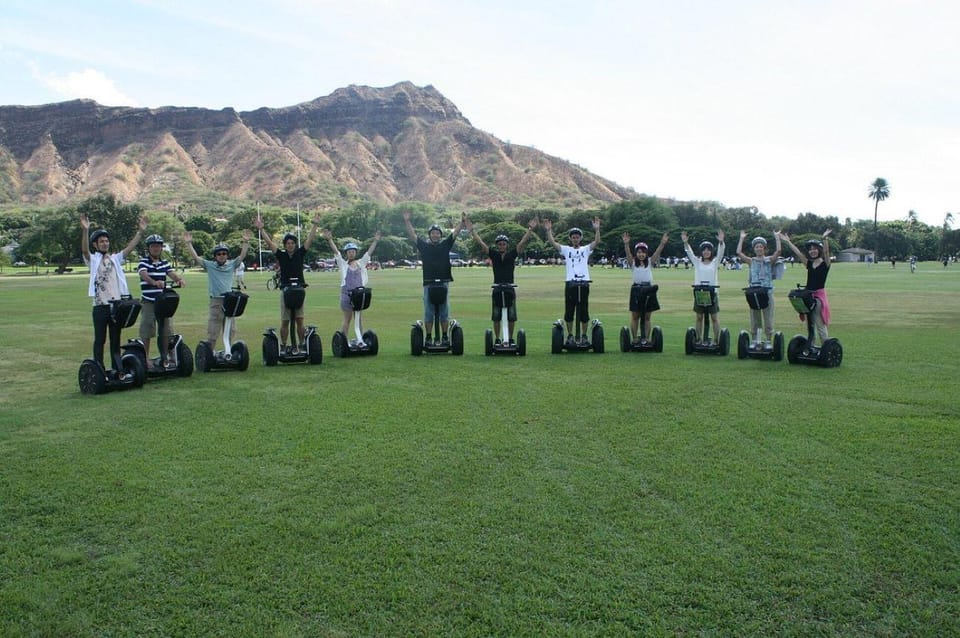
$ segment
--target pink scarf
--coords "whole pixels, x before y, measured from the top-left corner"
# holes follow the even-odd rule
[[[829,325],[831,314],[827,295],[825,289],[811,291],[812,296],[816,298],[819,302],[819,307],[822,320],[825,325]],[[805,315],[800,315],[801,320],[805,320]]]

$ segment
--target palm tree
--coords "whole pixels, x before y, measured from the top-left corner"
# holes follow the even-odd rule
[[[879,202],[888,198],[890,193],[889,183],[884,178],[878,177],[873,182],[868,196],[875,201],[874,230],[877,228],[877,214]]]

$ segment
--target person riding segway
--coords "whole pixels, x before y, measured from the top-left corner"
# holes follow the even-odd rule
[[[379,349],[378,337],[373,330],[362,330],[362,312],[370,307],[372,296],[372,290],[368,285],[368,265],[382,233],[377,231],[367,251],[362,257],[358,258],[359,246],[353,242],[345,243],[342,257],[330,230],[325,230],[321,233],[328,241],[333,252],[341,275],[340,296],[340,307],[343,313],[342,327],[334,333],[331,344],[334,356],[339,357],[366,355],[375,356]],[[347,335],[351,318],[354,322],[355,339],[348,339]]]
[[[685,336],[685,351],[688,355],[693,353],[726,356],[729,351],[729,331],[725,328],[721,329],[719,321],[718,284],[718,269],[722,262],[725,249],[723,229],[717,232],[718,246],[715,254],[713,242],[705,240],[699,244],[700,256],[695,255],[688,241],[688,234],[684,231],[680,233],[687,258],[694,267],[694,282],[693,286],[694,302],[693,309],[696,316],[696,327],[689,327]],[[711,324],[718,341],[713,340],[710,335]]]
[[[738,336],[738,344],[737,353],[738,359],[750,358],[777,361],[782,361],[784,340],[781,332],[774,331],[774,281],[777,277],[777,265],[781,250],[781,241],[779,231],[774,233],[776,244],[774,252],[766,256],[767,240],[759,235],[751,241],[753,256],[746,255],[743,251],[743,243],[747,233],[741,230],[736,252],[743,263],[748,264],[749,269],[748,280],[749,286],[743,289],[750,312],[750,332],[741,330]]]
[[[631,250],[631,236],[626,231],[622,235],[627,262],[633,274],[633,283],[630,290],[629,307],[631,314],[631,328],[622,327],[620,334],[620,352],[662,352],[663,344],[662,328],[650,325],[653,311],[661,309],[657,298],[658,286],[653,283],[653,269],[659,262],[660,256],[669,238],[668,234],[664,233],[656,250],[651,255],[647,244],[639,241]]]
[[[837,339],[828,337],[828,326],[830,319],[830,307],[825,288],[826,280],[829,273],[830,263],[829,235],[832,231],[828,228],[822,235],[823,240],[811,239],[806,242],[803,253],[793,244],[785,233],[781,234],[782,238],[807,269],[807,281],[803,289],[799,285],[789,293],[788,298],[796,311],[807,324],[807,336],[797,335],[787,345],[787,355],[789,363],[834,367],[841,365],[843,354],[843,347]],[[815,345],[818,338],[821,345]]]
[[[552,327],[551,353],[557,354],[565,350],[572,352],[582,352],[592,350],[596,353],[604,353],[604,339],[603,328],[599,320],[594,319],[591,323],[591,339],[587,338],[587,326],[590,321],[589,308],[590,277],[589,272],[589,258],[600,239],[600,220],[598,216],[592,223],[595,233],[593,241],[587,245],[581,245],[583,234],[579,227],[569,228],[568,235],[571,245],[561,245],[555,240],[552,229],[552,220],[548,219],[542,220],[549,241],[563,257],[565,265],[565,308],[563,320],[557,320]],[[567,338],[563,340],[565,325]]]

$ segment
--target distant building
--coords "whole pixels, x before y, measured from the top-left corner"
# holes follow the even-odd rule
[[[849,248],[839,252],[837,256],[837,262],[875,262],[874,251],[872,250],[860,248]]]

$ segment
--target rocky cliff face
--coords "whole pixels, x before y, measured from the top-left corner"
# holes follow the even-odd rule
[[[54,204],[107,191],[126,201],[177,203],[194,193],[210,191],[241,200],[322,205],[346,189],[387,204],[410,200],[470,207],[510,208],[527,206],[590,207],[633,197],[637,194],[562,160],[528,147],[507,144],[473,127],[454,105],[434,88],[402,83],[386,88],[350,86],[310,102],[283,108],[263,108],[248,112],[172,107],[154,109],[107,107],[85,100],[38,106],[0,106],[0,203]]]

